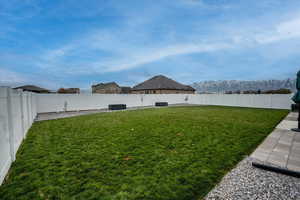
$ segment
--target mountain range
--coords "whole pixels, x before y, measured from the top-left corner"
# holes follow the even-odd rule
[[[295,91],[296,80],[294,79],[285,79],[283,80],[260,80],[248,81],[230,80],[208,81],[204,81],[193,83],[191,86],[195,88],[198,94],[199,93],[224,93],[230,91],[247,91],[252,90],[256,91],[258,90],[265,91],[269,90],[286,89],[290,89],[291,91]]]

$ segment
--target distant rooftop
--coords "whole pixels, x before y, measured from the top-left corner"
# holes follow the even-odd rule
[[[91,86],[94,87],[98,86],[102,86],[105,87],[103,86],[115,85],[119,87],[119,85],[115,82],[108,82],[106,83],[101,83],[93,85]]]
[[[23,89],[21,90],[25,91],[40,93],[50,93],[50,90],[43,88],[33,85],[22,85],[24,86],[20,86],[13,89]]]
[[[157,75],[133,87],[132,90],[149,90],[158,89],[177,90],[182,90],[191,91],[195,91],[195,89],[193,87],[179,83],[165,76],[161,75]]]

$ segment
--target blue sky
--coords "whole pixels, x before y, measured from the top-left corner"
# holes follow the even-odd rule
[[[100,82],[115,81],[121,85],[132,86],[154,75],[163,74],[186,84],[207,80],[246,80],[279,79],[294,77],[296,72],[300,67],[300,1],[296,0],[180,0],[89,0],[85,1],[65,0],[0,0],[0,85],[9,85],[34,84],[55,90],[60,87],[72,87],[89,88],[91,84]]]

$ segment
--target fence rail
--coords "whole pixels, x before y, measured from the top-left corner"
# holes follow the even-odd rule
[[[129,107],[135,107],[155,105],[155,102],[167,102],[170,104],[186,104],[209,105],[237,106],[244,107],[248,107],[282,109],[289,109],[291,104],[291,95],[272,95],[262,94],[258,95],[252,94],[169,94],[36,94],[13,89],[6,87],[0,87],[0,174],[0,184],[2,183],[8,171],[11,164],[15,159],[16,153],[20,145],[25,137],[28,130],[31,126],[38,112],[39,113],[56,112],[99,109],[108,108],[108,104],[125,104]]]

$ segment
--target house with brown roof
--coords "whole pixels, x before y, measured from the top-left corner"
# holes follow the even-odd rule
[[[131,89],[130,87],[126,87],[120,86],[116,83],[114,82],[110,82],[106,83],[102,83],[94,85],[92,85],[92,93],[107,94],[127,94],[131,93]]]
[[[158,75],[151,78],[133,87],[131,91],[135,94],[193,94],[195,93],[195,89],[193,87],[179,83],[167,77],[162,75]]]
[[[60,88],[57,92],[57,93],[66,94],[79,94],[80,93],[80,89],[78,88]]]
[[[24,86],[20,86],[13,89],[22,89],[24,91],[39,93],[50,93],[50,90],[43,88],[33,85],[22,85]]]

